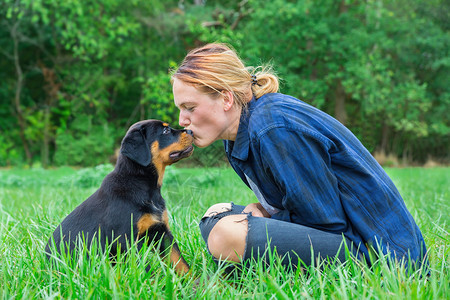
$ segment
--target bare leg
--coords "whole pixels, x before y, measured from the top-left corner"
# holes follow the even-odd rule
[[[247,215],[243,214],[241,215],[230,215],[223,218],[214,226],[209,235],[208,244],[209,250],[214,257],[218,259],[236,262],[240,262],[244,255],[246,244],[246,240],[248,229],[248,224]]]

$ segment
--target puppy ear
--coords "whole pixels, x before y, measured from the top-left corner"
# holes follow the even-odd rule
[[[145,137],[141,129],[137,130],[128,133],[125,137],[122,142],[121,149],[121,153],[125,156],[139,164],[146,167],[150,164],[151,160],[151,153]]]

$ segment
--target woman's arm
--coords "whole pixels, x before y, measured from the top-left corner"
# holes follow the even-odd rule
[[[282,126],[265,131],[258,139],[258,152],[265,171],[273,181],[284,198],[278,200],[284,209],[271,217],[280,220],[311,226],[320,229],[337,230],[343,230],[346,225],[345,215],[340,200],[338,182],[332,169],[329,150],[332,146],[332,142],[324,137],[299,129],[282,127]]]

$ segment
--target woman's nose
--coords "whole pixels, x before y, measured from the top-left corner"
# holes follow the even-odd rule
[[[189,125],[190,123],[188,119],[189,118],[186,118],[182,112],[180,112],[179,117],[179,124],[181,127],[185,127]]]

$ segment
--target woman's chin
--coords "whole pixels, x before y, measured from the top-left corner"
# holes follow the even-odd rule
[[[196,147],[200,148],[204,148],[210,145],[211,144],[213,143],[211,142],[200,140],[194,137],[194,141],[193,143]]]
[[[205,145],[201,143],[195,143],[194,141],[194,145],[199,148],[203,148],[207,146],[208,145]]]

